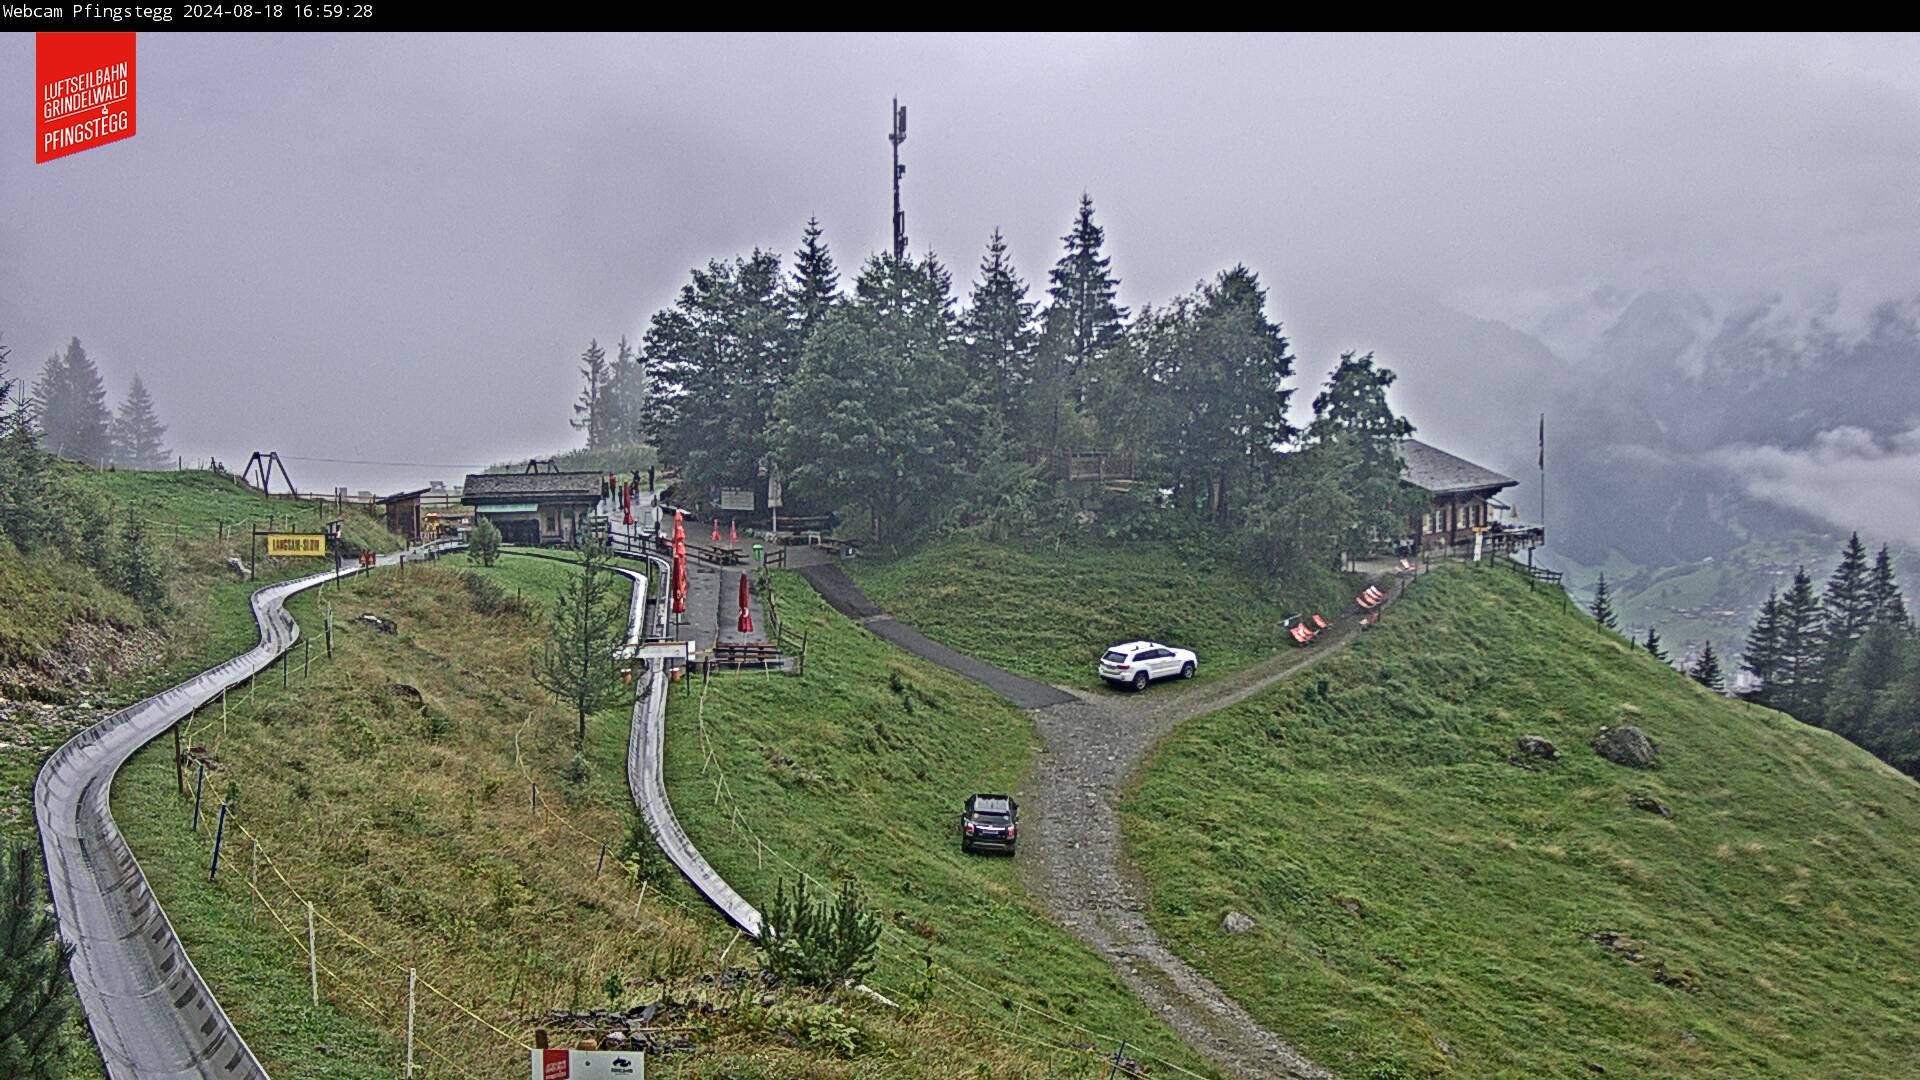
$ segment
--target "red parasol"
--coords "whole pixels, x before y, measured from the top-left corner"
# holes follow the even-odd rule
[[[737,626],[740,632],[750,632],[754,630],[750,609],[750,603],[749,582],[747,574],[742,573],[739,578],[739,614]]]

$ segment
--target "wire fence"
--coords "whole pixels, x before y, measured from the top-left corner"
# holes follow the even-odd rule
[[[410,1045],[463,1078],[481,1075],[459,1060],[460,1050],[480,1044],[525,1052],[536,1045],[533,1024],[488,1017],[486,1008],[459,997],[422,972],[422,965],[392,946],[381,947],[368,940],[367,933],[327,907],[310,884],[303,889],[235,805],[222,801],[218,808],[230,838],[216,834],[212,859],[229,878],[239,873],[248,896],[294,944],[312,980],[312,1004],[317,1007],[323,999],[350,1004],[383,1025],[397,1016],[415,1015]],[[291,660],[299,645],[280,658],[287,676],[286,690],[274,684],[270,667],[253,676],[244,694],[226,694],[179,722],[187,761],[212,756],[232,723],[256,720],[267,703],[285,703],[294,685],[292,672],[309,682],[314,661],[326,665],[328,653]],[[538,783],[520,751],[520,732],[515,732],[515,764],[528,784],[535,829],[553,827],[589,845],[581,856],[571,847],[552,847],[547,854],[582,858],[596,879],[606,872],[608,857],[616,851],[614,840],[583,828],[560,810],[557,800],[540,796]],[[643,880],[628,916],[637,914],[649,900],[671,904],[691,922],[704,921],[705,911]],[[200,828],[200,795],[205,765],[195,783],[195,830]],[[487,1071],[493,1075],[517,1075],[524,1065],[517,1061],[509,1068]],[[417,1058],[407,1065],[408,1075],[423,1075],[427,1067]],[[202,748],[197,741],[216,728],[211,745]],[[210,796],[204,815],[210,822],[216,813]],[[267,677],[266,700],[259,700],[262,677]],[[246,852],[235,851],[242,839]]]

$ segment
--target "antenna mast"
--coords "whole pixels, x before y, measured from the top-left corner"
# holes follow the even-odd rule
[[[904,258],[908,241],[905,229],[905,215],[901,207],[900,180],[905,171],[905,166],[900,163],[900,146],[906,139],[906,111],[895,97],[892,110],[892,128],[888,139],[892,146],[893,168],[892,184],[893,196],[893,253],[896,260]]]

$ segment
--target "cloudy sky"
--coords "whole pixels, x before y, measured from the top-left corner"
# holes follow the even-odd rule
[[[1861,303],[1916,290],[1912,256],[1920,237],[1920,40],[1905,38],[961,37],[831,38],[140,36],[138,136],[45,165],[32,164],[31,34],[0,36],[0,66],[19,97],[0,113],[0,329],[25,373],[74,334],[100,362],[116,399],[133,373],[145,376],[181,453],[240,463],[253,448],[281,450],[304,488],[340,483],[386,489],[578,440],[565,424],[586,339],[635,338],[696,263],[762,246],[791,251],[808,216],[818,215],[844,268],[888,243],[887,102],[896,94],[910,109],[905,195],[912,246],[969,269],[996,225],[1028,278],[1044,278],[1081,191],[1093,194],[1127,304],[1155,303],[1238,261],[1262,273],[1312,383],[1345,347],[1368,347],[1383,306],[1417,296],[1516,323],[1594,285],[1676,275],[1709,290],[1837,291]],[[1463,373],[1401,344],[1399,403],[1416,417]],[[322,463],[318,458],[424,463],[400,468]]]

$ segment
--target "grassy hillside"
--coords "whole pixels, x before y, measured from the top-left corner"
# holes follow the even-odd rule
[[[484,613],[461,577],[465,559],[375,577],[291,605],[310,635],[324,603],[336,613],[334,661],[316,660],[310,682],[296,663],[289,693],[267,679],[255,707],[202,717],[192,741],[215,761],[209,791],[237,791],[237,816],[275,862],[261,867],[255,896],[250,835],[232,835],[218,884],[205,881],[210,837],[189,831],[190,798],[179,797],[164,746],[140,754],[115,790],[115,806],[190,950],[273,1075],[352,1078],[398,1075],[406,964],[515,1038],[524,1038],[551,1008],[627,1007],[668,997],[714,1007],[673,1018],[693,1051],[650,1058],[648,1074],[665,1078],[971,1076],[984,1060],[996,1075],[1044,1076],[1042,1059],[991,1037],[948,1011],[896,1014],[859,998],[834,1002],[717,978],[719,970],[754,966],[752,950],[673,873],[642,894],[619,867],[619,847],[634,817],[624,783],[625,708],[594,717],[583,772],[574,763],[573,718],[526,679],[552,591],[567,571],[557,563],[510,555],[482,574],[527,600],[525,612]],[[430,1075],[525,1076],[524,1049],[422,991],[420,1056]],[[303,934],[303,911],[288,883],[323,913],[321,933],[323,1009],[309,1009],[301,943],[276,924],[269,908]],[[395,620],[399,633],[385,636],[352,620],[363,610]],[[383,962],[330,927],[330,920],[400,965]],[[606,872],[596,875],[602,841],[610,845]]]
[[[960,854],[955,829],[967,794],[1012,790],[1030,760],[1034,736],[1026,716],[985,690],[895,649],[830,610],[797,577],[775,576],[782,624],[811,630],[806,676],[716,675],[705,688],[690,686],[669,699],[667,778],[678,815],[712,864],[750,899],[764,903],[794,872],[787,860],[823,881],[856,878],[891,925],[872,984],[902,997],[927,974],[923,957],[935,960],[934,1002],[1008,1031],[1008,1043],[1040,1038],[1050,1071],[1031,1071],[1002,1055],[980,1061],[980,1076],[1102,1076],[1106,1070],[1085,1047],[1115,1048],[1088,1032],[1119,1037],[1185,1069],[1206,1070],[1169,1030],[1127,993],[1106,964],[1041,914],[1017,882],[1011,859]],[[703,723],[726,785],[716,801],[715,781],[704,769]],[[1154,1062],[1152,1076],[1176,1075],[1174,1065]],[[749,832],[735,827],[735,809]]]
[[[58,745],[109,710],[156,691],[251,646],[256,639],[246,597],[258,584],[314,569],[315,560],[264,560],[257,584],[237,580],[224,568],[229,552],[247,558],[245,535],[255,518],[310,527],[323,518],[320,509],[250,493],[227,479],[203,472],[105,472],[63,462],[55,466],[71,485],[95,494],[108,509],[115,542],[123,515],[136,510],[147,523],[148,542],[169,580],[169,610],[152,622],[93,570],[50,549],[24,554],[0,539],[0,843],[33,842],[32,785],[42,761]],[[347,515],[348,540],[379,550],[393,550],[399,542],[371,517]],[[83,1024],[75,1023],[70,1040],[70,1077],[99,1076],[98,1062]]]
[[[245,596],[255,585],[236,580],[224,564],[230,554],[247,561],[252,524],[314,531],[336,515],[324,505],[265,498],[211,472],[107,472],[59,461],[56,466],[65,482],[94,495],[108,515],[111,543],[118,544],[122,522],[137,513],[146,525],[147,543],[169,580],[170,611],[150,627],[133,605],[88,568],[51,550],[22,554],[0,540],[0,668],[0,696],[68,698],[72,689],[89,690],[88,679],[111,676],[117,690],[138,689],[149,682],[121,686],[122,676],[164,676],[233,645],[241,649],[251,642]],[[346,542],[379,551],[393,551],[400,543],[378,520],[351,510],[343,515]],[[257,569],[262,582],[317,569],[321,559],[264,559]],[[122,639],[143,628],[158,632],[127,656]]]
[[[1345,1075],[1482,1077],[1815,1078],[1920,1076],[1920,1031],[1911,1020],[1920,985],[1920,787],[1833,735],[1707,692],[1516,578],[1493,569],[1448,568],[1416,581],[1379,629],[1302,679],[1180,728],[1150,763],[1125,809],[1130,848],[1151,884],[1152,921],[1161,933],[1261,1019]],[[1641,772],[1603,761],[1588,746],[1600,726],[1639,725],[1659,747],[1658,767]],[[1508,762],[1518,735],[1553,739],[1562,757],[1529,769]],[[1258,926],[1243,937],[1221,931],[1225,911],[1249,913]],[[1672,817],[1635,807],[1635,799],[1658,800]]]
[[[1061,685],[1098,686],[1093,666],[1102,650],[1116,642],[1146,637],[1193,649],[1201,656],[1200,677],[1216,676],[1264,657],[1279,647],[1281,620],[1297,611],[1340,608],[1345,593],[1332,577],[1307,595],[1272,598],[1267,583],[1254,579],[1228,557],[1151,545],[1069,546],[998,544],[959,538],[940,541],[905,557],[887,561],[855,560],[847,569],[877,603],[932,638],[1007,669]]]

